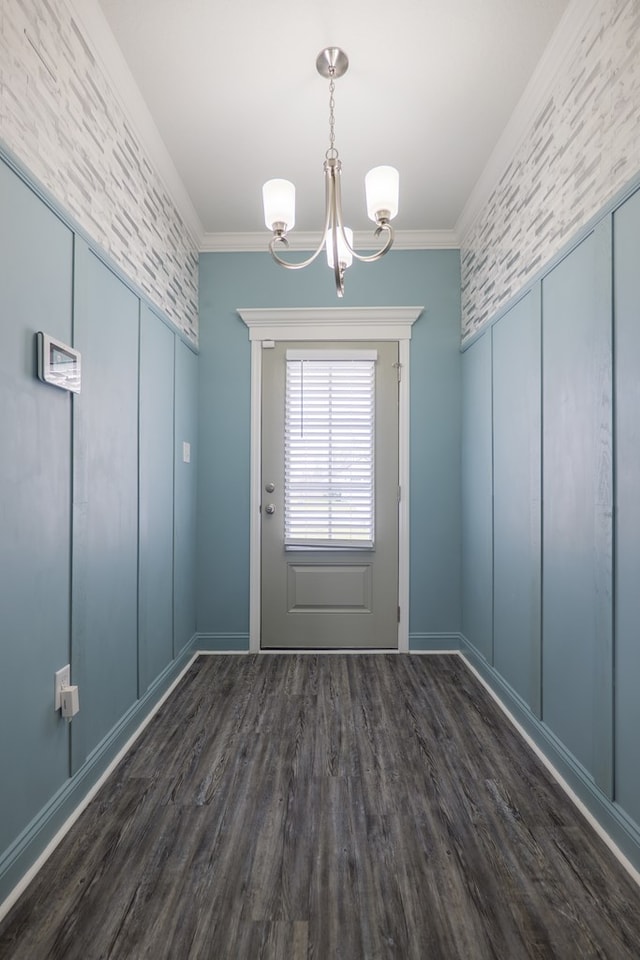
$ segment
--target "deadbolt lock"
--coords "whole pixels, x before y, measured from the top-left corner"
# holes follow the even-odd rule
[[[275,513],[276,509],[275,505],[272,503],[268,504],[267,504],[265,508],[265,512],[269,515],[273,515]]]
[[[271,481],[272,482],[268,482],[265,486],[265,491],[269,493],[270,493],[274,492],[275,488],[275,483]]]

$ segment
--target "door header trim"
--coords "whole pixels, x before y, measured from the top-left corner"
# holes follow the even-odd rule
[[[248,328],[250,341],[277,340],[352,340],[356,339],[381,340],[411,340],[411,327],[424,311],[424,306],[393,306],[387,307],[311,308],[238,308],[237,312]]]

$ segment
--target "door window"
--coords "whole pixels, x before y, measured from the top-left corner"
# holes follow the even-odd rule
[[[372,549],[374,545],[374,509],[375,365],[377,352],[372,350],[350,350],[326,351],[288,350],[286,356],[285,413],[285,467],[284,530],[286,548]]]

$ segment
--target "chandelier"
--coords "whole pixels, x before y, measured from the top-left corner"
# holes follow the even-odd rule
[[[368,216],[376,224],[375,237],[386,235],[383,246],[375,253],[363,256],[357,253],[353,246],[353,233],[344,223],[342,209],[340,179],[342,166],[335,143],[335,80],[346,73],[349,63],[347,56],[340,48],[330,47],[321,51],[316,60],[317,73],[329,80],[329,143],[324,162],[325,186],[325,221],[321,241],[315,252],[307,260],[294,262],[283,259],[276,248],[288,248],[287,232],[293,228],[295,221],[295,185],[289,181],[281,179],[268,180],[263,187],[264,212],[266,227],[274,233],[269,243],[269,249],[276,262],[288,269],[301,269],[311,264],[326,245],[328,265],[334,272],[337,295],[342,298],[344,292],[344,275],[354,258],[362,262],[373,262],[385,255],[393,244],[394,234],[390,221],[396,216],[398,209],[399,175],[397,170],[390,166],[378,166],[369,171],[365,178],[366,201]]]

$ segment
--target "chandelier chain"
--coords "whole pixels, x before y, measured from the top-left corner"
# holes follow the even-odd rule
[[[335,117],[334,113],[335,107],[335,97],[334,99],[335,85],[334,72],[332,69],[329,86],[329,147],[325,155],[327,160],[332,159],[337,159],[338,155],[338,151],[335,147]]]

